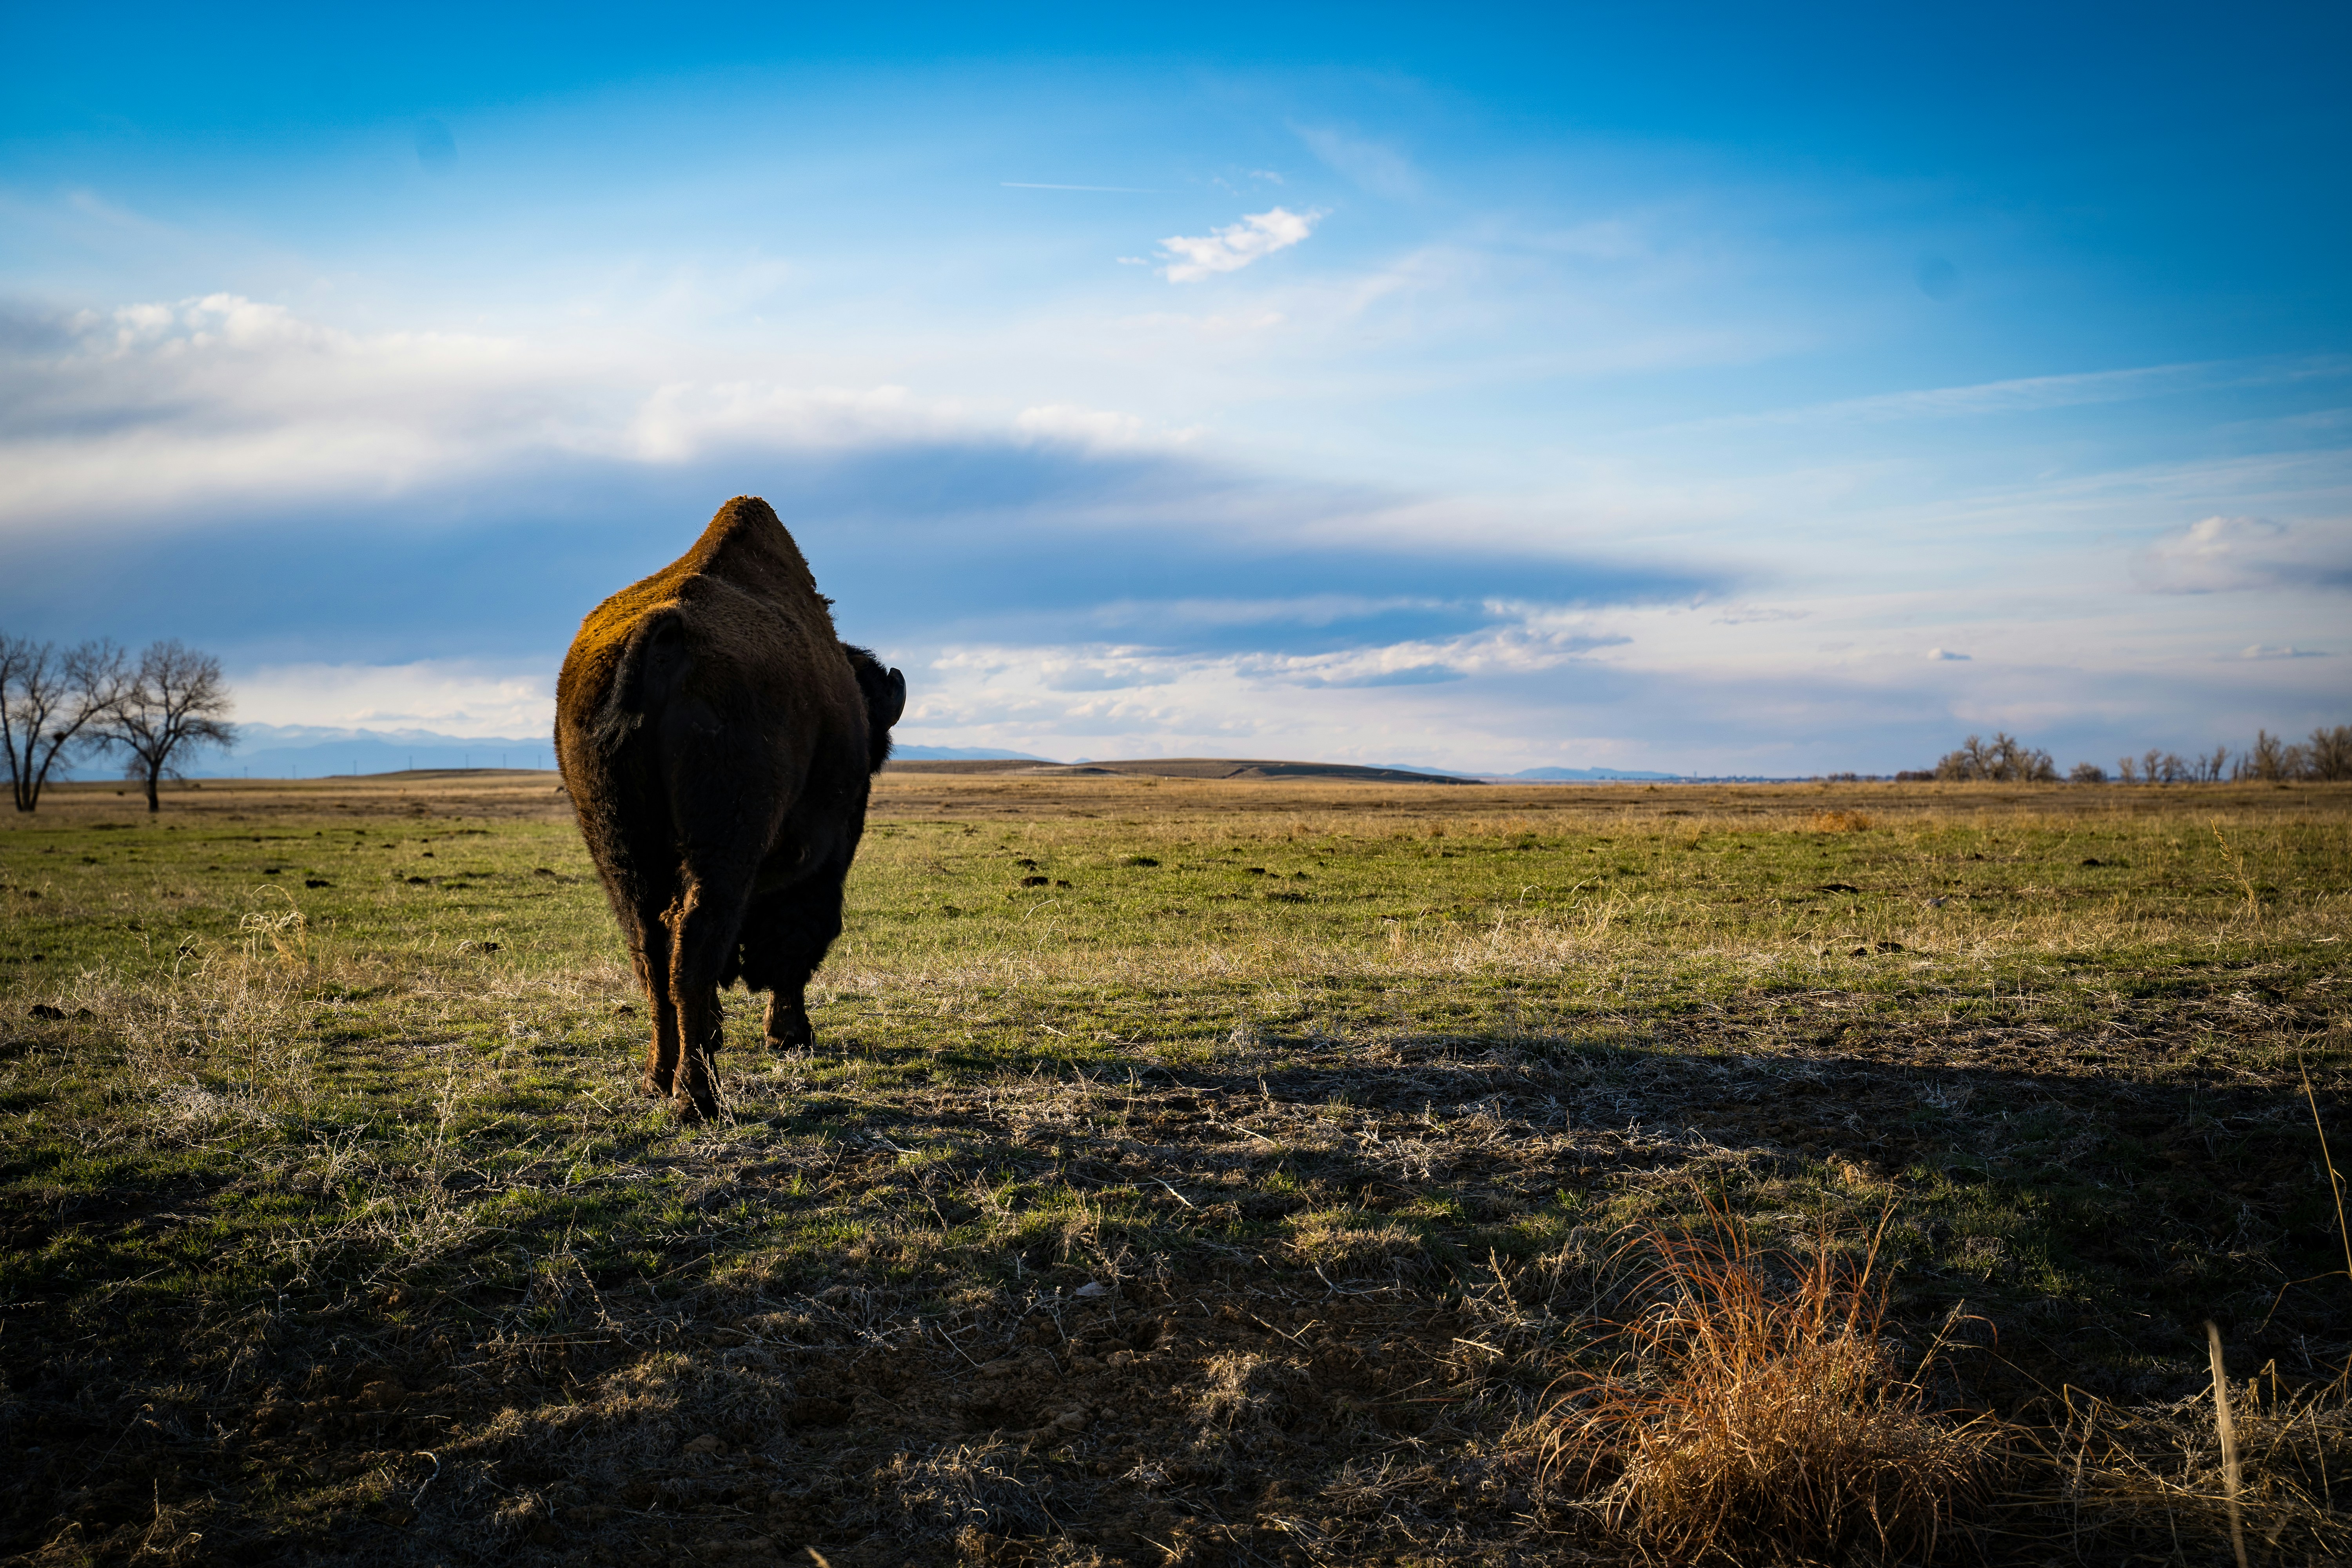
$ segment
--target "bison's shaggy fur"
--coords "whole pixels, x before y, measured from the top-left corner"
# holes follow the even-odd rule
[[[765,1031],[772,1044],[803,1045],[812,1039],[803,986],[841,929],[842,885],[863,830],[871,774],[881,767],[905,697],[904,677],[836,638],[829,608],[794,542],[763,500],[738,496],[721,508],[695,546],[673,564],[606,600],[587,616],[562,669],[557,694],[557,757],[584,837],[628,940],[653,1018],[644,1089],[696,1120],[718,1110],[712,1058],[721,1037],[719,989],[737,979],[771,994]]]

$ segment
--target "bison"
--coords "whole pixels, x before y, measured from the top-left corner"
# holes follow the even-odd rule
[[[652,1034],[643,1088],[695,1121],[718,1110],[712,1058],[722,1038],[719,990],[737,980],[771,994],[764,1031],[772,1046],[812,1042],[803,987],[840,930],[844,881],[863,831],[872,775],[883,766],[905,698],[904,676],[836,637],[829,606],[791,535],[763,500],[740,496],[723,505],[696,544],[673,564],[605,600],[586,617],[559,676],[555,737],[560,770],[650,1005]]]

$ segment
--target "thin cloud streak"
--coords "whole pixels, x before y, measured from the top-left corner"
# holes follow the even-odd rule
[[[1871,422],[2015,415],[2195,393],[2273,386],[2352,376],[2352,356],[2307,356],[2185,363],[2025,378],[1877,395],[1779,409],[1728,415],[1654,426],[1639,434],[1651,437],[1753,426],[1852,420]]]

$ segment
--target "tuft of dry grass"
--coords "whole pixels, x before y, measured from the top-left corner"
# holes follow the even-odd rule
[[[1380,1272],[1393,1268],[1408,1269],[1422,1260],[1421,1240],[1406,1225],[1384,1215],[1344,1208],[1299,1215],[1292,1220],[1291,1253],[1302,1263],[1342,1278]]]
[[[1553,1384],[1541,1437],[1547,1479],[1567,1480],[1602,1523],[1655,1559],[1675,1563],[1776,1561],[1864,1549],[1918,1561],[1932,1557],[1947,1529],[1977,1505],[1998,1429],[1928,1409],[1921,1381],[1935,1352],[1906,1372],[1885,1331],[1888,1288],[1875,1271],[1879,1237],[1874,1236],[1858,1263],[1846,1258],[1825,1228],[1803,1258],[1759,1248],[1741,1219],[1710,1204],[1705,1231],[1677,1235],[1646,1225],[1628,1246],[1658,1260],[1641,1288],[1651,1305],[1609,1337],[1620,1349],[1605,1372],[1572,1373]]]
[[[1866,831],[1874,826],[1868,814],[1856,810],[1832,810],[1817,814],[1811,821],[1812,831],[1829,833],[1847,833]]]

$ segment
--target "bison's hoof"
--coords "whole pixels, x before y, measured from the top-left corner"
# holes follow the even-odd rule
[[[805,1048],[814,1045],[814,1038],[813,1026],[805,1014],[768,1019],[764,1031],[767,1046],[772,1050]]]

